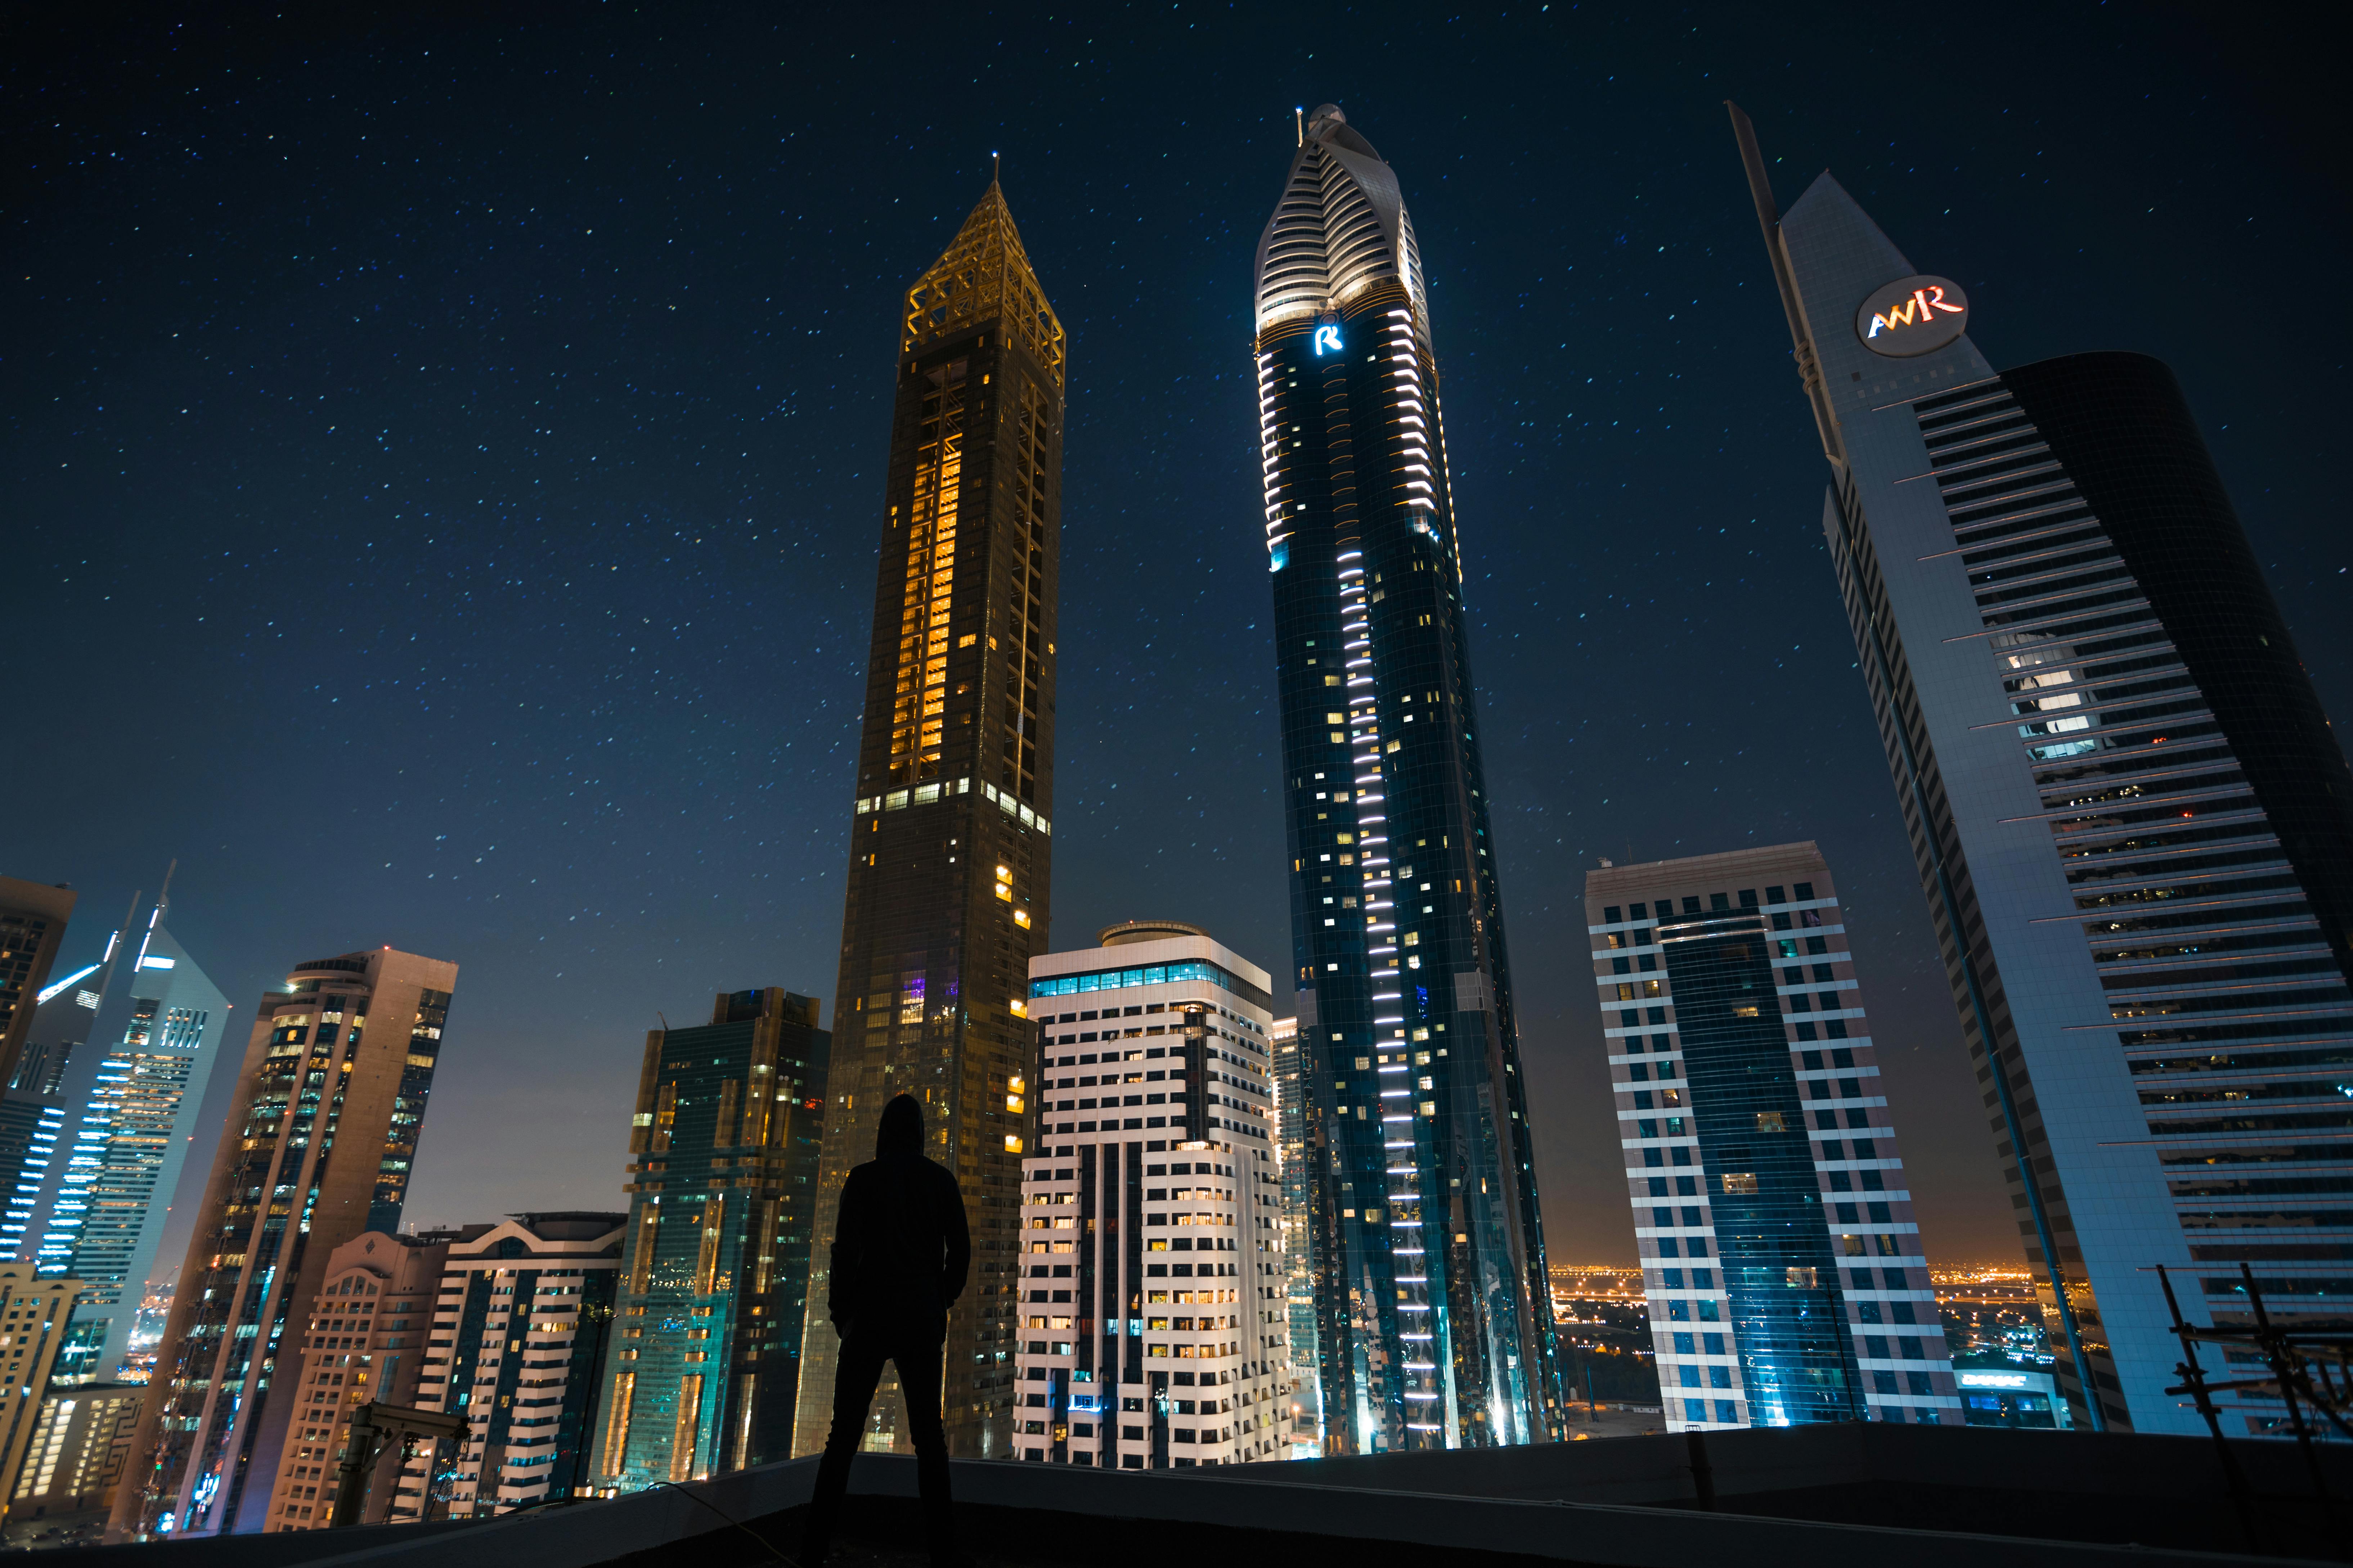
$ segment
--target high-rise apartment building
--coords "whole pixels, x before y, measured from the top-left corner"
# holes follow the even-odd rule
[[[448,1241],[444,1233],[406,1236],[371,1231],[332,1249],[317,1293],[288,1328],[290,1342],[281,1343],[280,1402],[292,1411],[269,1485],[262,1531],[277,1532],[324,1529],[331,1523],[353,1411],[370,1402],[415,1406]],[[383,1522],[391,1517],[403,1480],[397,1447],[377,1458],[361,1501],[360,1522]]]
[[[169,876],[144,924],[118,934],[89,984],[98,986],[98,1005],[69,1016],[88,1019],[88,1041],[77,1044],[59,1032],[53,1079],[69,1110],[60,1151],[37,1185],[24,1237],[43,1272],[73,1275],[86,1286],[59,1361],[58,1376],[70,1382],[112,1379],[121,1372],[171,1205],[180,1187],[205,1093],[219,1059],[230,1004],[168,931]]]
[[[131,1384],[90,1384],[69,1386],[53,1384],[42,1397],[39,1419],[6,1502],[6,1517],[20,1527],[34,1520],[52,1521],[47,1529],[79,1526],[93,1534],[102,1526],[128,1460],[144,1387]]]
[[[389,1515],[395,1521],[438,1517],[486,1517],[573,1493],[595,1479],[591,1456],[598,1373],[614,1326],[615,1292],[628,1215],[593,1211],[521,1214],[495,1225],[477,1224],[448,1234],[429,1348],[416,1400],[422,1408],[463,1413],[470,1422],[469,1441],[453,1466],[438,1467],[423,1454],[408,1466]],[[814,1142],[811,1138],[799,1174],[813,1178]]]
[[[77,1279],[39,1275],[29,1263],[0,1263],[0,1514],[16,1496],[37,1430],[41,1426],[45,1404],[42,1395],[49,1385],[80,1284]]]
[[[881,1109],[900,1091],[923,1102],[928,1153],[955,1174],[965,1198],[974,1252],[971,1282],[950,1313],[942,1403],[948,1446],[960,1457],[1002,1457],[1010,1436],[1021,1114],[1008,1104],[1012,1080],[1028,1068],[1031,1042],[1022,1004],[1029,959],[1045,942],[1050,878],[1056,595],[1065,341],[994,182],[947,250],[909,291],[903,315],[845,912],[816,1244],[821,1276],[841,1184],[851,1167],[871,1158]],[[828,1427],[838,1341],[824,1311],[822,1278],[812,1291],[796,1453],[820,1449]],[[898,1404],[887,1382],[875,1405],[878,1441],[897,1442]]]
[[[2239,1262],[2253,1264],[2273,1320],[2337,1314],[2348,1215],[2331,1195],[2353,1180],[2353,1112],[2338,1085],[2353,1023],[2353,778],[2178,384],[2161,363],[2127,353],[2084,353],[1997,373],[1971,340],[1967,295],[1949,279],[1921,274],[1827,174],[1781,215],[1746,120],[1734,110],[1740,142],[1831,477],[1823,525],[1951,984],[2075,1422],[2115,1430],[2196,1431],[2200,1418],[2167,1391],[2179,1353],[2154,1266],[2168,1266],[2192,1317],[2244,1318]],[[2265,1432],[2286,1414],[2276,1401],[2241,1400],[2232,1426]]]
[[[1559,1436],[1563,1412],[1532,1152],[1469,662],[1461,569],[1440,414],[1438,376],[1419,253],[1394,173],[1335,106],[1308,116],[1281,199],[1261,241],[1256,269],[1256,358],[1266,521],[1278,647],[1298,1011],[1315,1192],[1307,1207],[1326,1444],[1335,1454],[1529,1442]]]
[[[1133,921],[1103,930],[1096,947],[1040,955],[1030,963],[1030,1010],[1038,1026],[1037,1143],[1025,1172],[1018,1451],[1020,1458],[1133,1469],[1191,1468],[1287,1458],[1289,1328],[1273,1098],[1270,975],[1189,923]]]
[[[47,886],[14,878],[0,877],[0,1084],[13,1081],[37,1011],[38,994],[45,988],[78,896],[67,886]]]
[[[1856,975],[1842,908],[1827,864],[1810,841],[1599,870],[1587,876],[1587,915],[1664,1410],[1670,1431],[1861,1420],[1960,1425],[1960,1405]]]
[[[1278,1125],[1277,1159],[1282,1198],[1278,1227],[1285,1268],[1285,1300],[1291,1386],[1290,1438],[1293,1458],[1314,1458],[1323,1451],[1322,1407],[1315,1328],[1315,1298],[1306,1218],[1314,1181],[1307,1158],[1307,1108],[1303,1058],[1296,1016],[1276,1019],[1271,1026],[1272,1082]]]
[[[119,1539],[250,1531],[263,1529],[282,1450],[298,1412],[287,1379],[273,1376],[319,1290],[335,1249],[368,1231],[396,1235],[443,1036],[458,966],[385,947],[296,965],[284,990],[262,997],[240,1068],[228,1124],[212,1163],[135,1440],[133,1470],[120,1489],[110,1534]]]
[[[811,1237],[830,1047],[813,999],[773,988],[718,994],[709,1026],[649,1032],[631,1133],[630,1203],[614,1331],[607,1348],[594,1468],[598,1487],[625,1489],[690,1479],[789,1458],[811,1282]]]

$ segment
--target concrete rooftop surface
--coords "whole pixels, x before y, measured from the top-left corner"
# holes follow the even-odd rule
[[[2100,1564],[2348,1560],[2344,1521],[2353,1521],[2353,1447],[2316,1446],[2319,1472],[2344,1511],[2320,1501],[2307,1459],[2293,1442],[2235,1441],[2231,1447],[2247,1479],[2255,1535],[2253,1544],[2215,1445],[2206,1439],[1870,1424],[1641,1436],[1527,1447],[1354,1458],[1174,1471],[1108,1471],[1031,1463],[957,1460],[953,1476],[964,1538],[981,1568],[1120,1563],[1122,1568],[1198,1567],[1217,1552],[1252,1552],[1251,1560],[1378,1568],[1442,1560],[1496,1568],[1536,1563],[1667,1568],[1713,1562],[1813,1568],[1838,1563],[2086,1568]],[[491,1520],[76,1549],[72,1560],[153,1568],[278,1568],[297,1563],[379,1568],[733,1567],[790,1559],[816,1467],[803,1459],[610,1500],[572,1502]],[[897,1568],[923,1563],[912,1458],[861,1454],[852,1472],[852,1501],[830,1561],[843,1568]]]

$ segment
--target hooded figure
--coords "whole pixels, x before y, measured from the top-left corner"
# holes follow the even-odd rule
[[[943,1345],[948,1309],[964,1289],[971,1259],[967,1224],[960,1192],[952,1173],[924,1156],[922,1107],[913,1097],[902,1093],[885,1106],[878,1126],[875,1160],[852,1169],[842,1189],[829,1258],[828,1312],[842,1342],[837,1364],[832,1424],[815,1486],[799,1559],[802,1568],[822,1565],[883,1363],[890,1361],[898,1375],[906,1427],[914,1443],[928,1543],[935,1565],[962,1561],[953,1531],[946,1447],[940,1418]]]
[[[874,1160],[849,1172],[841,1195],[829,1263],[828,1312],[846,1342],[869,1325],[944,1337],[946,1310],[964,1288],[971,1258],[965,1215],[955,1179],[945,1168],[924,1157],[922,1106],[912,1095],[901,1094],[885,1105],[878,1128]]]

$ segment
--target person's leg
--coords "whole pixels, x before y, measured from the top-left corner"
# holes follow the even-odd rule
[[[854,1335],[841,1344],[836,1361],[835,1394],[831,1428],[821,1458],[804,1528],[799,1559],[802,1568],[818,1568],[824,1562],[847,1487],[851,1462],[858,1448],[888,1347],[880,1335],[870,1333]]]
[[[900,1335],[892,1351],[898,1377],[904,1419],[917,1456],[919,1485],[928,1546],[934,1564],[964,1560],[955,1535],[948,1458],[941,1417],[943,1341],[927,1324],[923,1330]]]

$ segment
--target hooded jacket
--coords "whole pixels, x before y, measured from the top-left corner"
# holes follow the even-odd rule
[[[923,1156],[922,1109],[912,1096],[902,1094],[886,1105],[878,1128],[875,1160],[853,1168],[844,1183],[830,1253],[827,1311],[839,1331],[867,1323],[944,1332],[945,1312],[965,1285],[970,1263],[970,1244],[965,1212],[955,1179],[947,1169]]]

